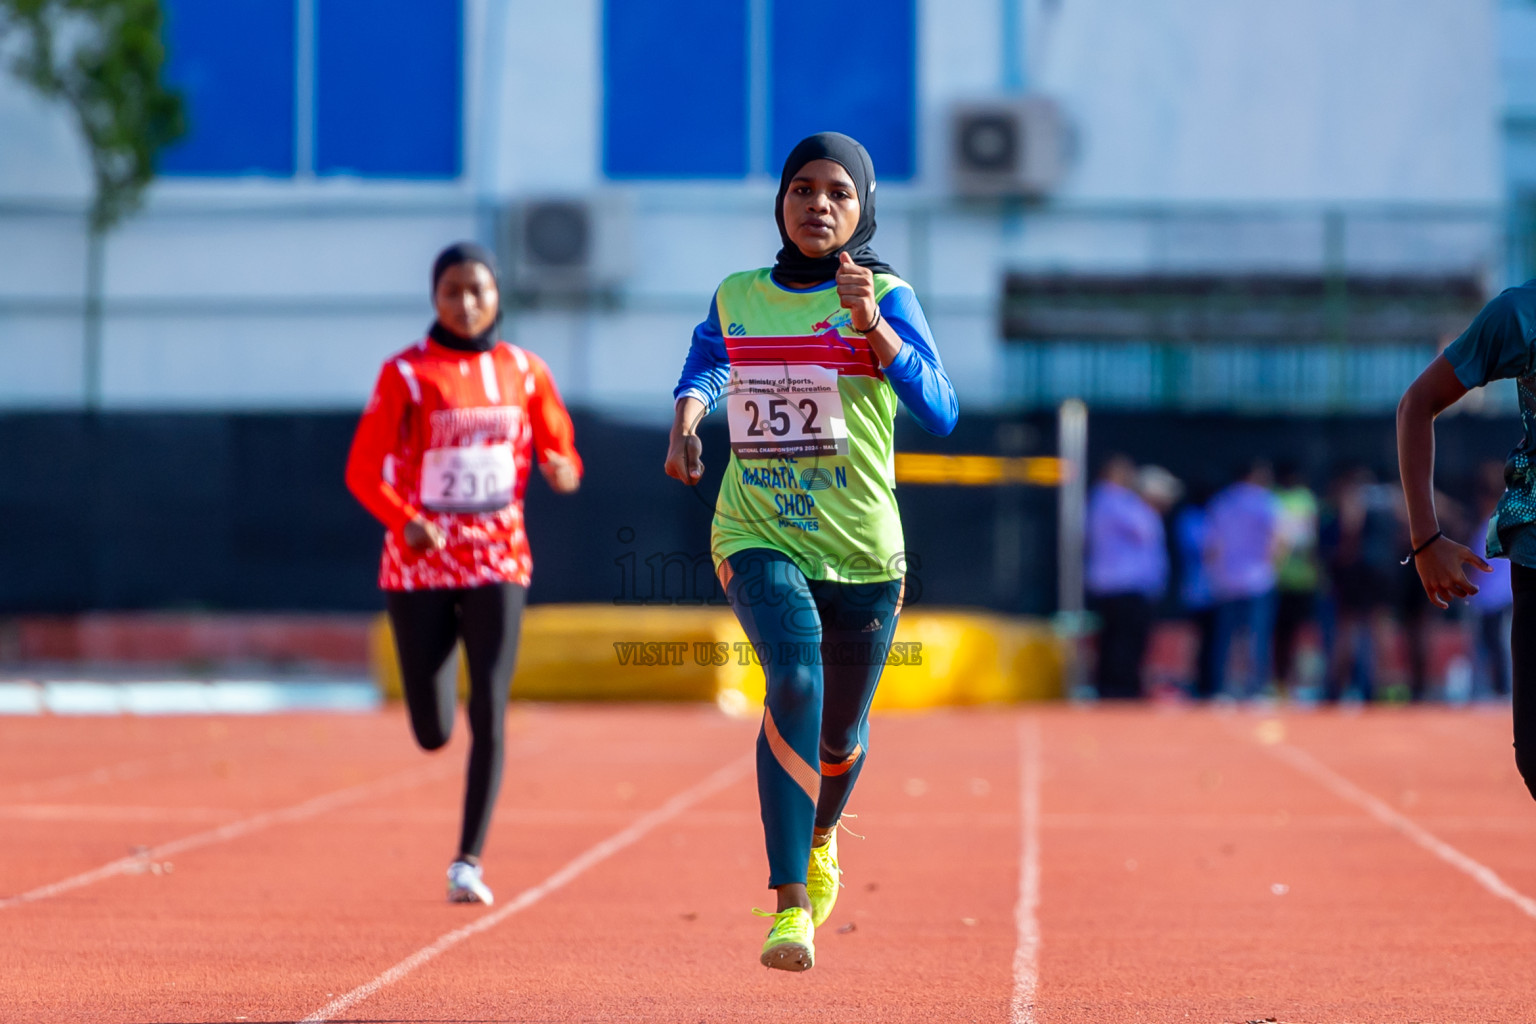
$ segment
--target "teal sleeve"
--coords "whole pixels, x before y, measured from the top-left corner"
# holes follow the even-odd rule
[[[1480,311],[1466,331],[1447,348],[1444,354],[1461,384],[1469,389],[1482,386],[1492,381],[1522,376],[1530,370],[1532,357],[1531,332],[1519,310],[1511,289],[1491,301]]]

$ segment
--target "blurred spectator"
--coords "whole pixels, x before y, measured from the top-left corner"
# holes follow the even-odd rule
[[[1511,562],[1506,558],[1489,558],[1488,563],[1494,568],[1490,574],[1471,574],[1480,591],[1467,600],[1473,612],[1473,660],[1478,692],[1504,697],[1511,693],[1512,672],[1510,646],[1512,601]],[[1477,532],[1466,542],[1475,552],[1482,553],[1486,547],[1486,536],[1492,525],[1504,487],[1504,468],[1502,463],[1489,460],[1480,467],[1476,489]]]
[[[1101,699],[1134,699],[1143,696],[1141,666],[1151,628],[1153,600],[1166,588],[1168,566],[1163,524],[1159,513],[1136,491],[1137,469],[1128,457],[1115,454],[1105,464],[1088,500],[1086,585],[1090,606],[1100,620],[1096,682]]]
[[[1407,671],[1408,700],[1415,703],[1423,701],[1428,696],[1429,620],[1432,613],[1441,614],[1427,596],[1415,566],[1401,564],[1401,553],[1413,549],[1403,491],[1397,485],[1382,485],[1378,490],[1377,504],[1390,504],[1396,532],[1389,551],[1383,552],[1382,575],[1389,581],[1393,615],[1401,638]],[[1449,537],[1465,536],[1472,528],[1462,504],[1436,491],[1436,502],[1441,526]]]
[[[1275,678],[1282,689],[1292,686],[1301,629],[1315,619],[1321,573],[1318,554],[1318,502],[1295,463],[1285,462],[1278,467],[1276,496],[1278,509],[1277,528],[1278,556],[1276,617],[1274,655]]]
[[[1269,488],[1273,481],[1269,464],[1261,460],[1253,462],[1234,483],[1216,495],[1209,505],[1206,559],[1216,606],[1216,622],[1212,654],[1215,691],[1241,698],[1259,695],[1268,683],[1275,610],[1277,503]],[[1246,678],[1235,685],[1227,684],[1228,661],[1235,639],[1241,631],[1247,640]]]
[[[1212,494],[1210,485],[1197,483],[1191,487],[1190,500],[1180,506],[1173,516],[1172,525],[1180,611],[1194,626],[1197,638],[1191,693],[1196,699],[1207,700],[1215,694],[1215,675],[1212,657],[1215,628],[1215,608],[1205,556],[1208,540],[1208,514],[1205,506]]]
[[[1383,565],[1394,564],[1396,528],[1391,508],[1382,505],[1373,473],[1366,466],[1348,466],[1335,477],[1320,533],[1320,548],[1332,582],[1331,606],[1332,628],[1328,630],[1329,666],[1323,699],[1335,703],[1352,684],[1363,700],[1370,701],[1375,695],[1375,619],[1387,600],[1389,578]]]
[[[1165,528],[1170,514],[1184,495],[1185,489],[1183,483],[1166,468],[1156,465],[1149,465],[1141,468],[1137,474],[1136,491],[1157,513]],[[1163,585],[1159,593],[1153,597],[1154,610],[1153,623],[1160,617],[1156,610],[1166,596],[1171,567],[1169,563],[1169,549],[1165,534],[1163,562],[1164,566]],[[1144,684],[1150,684],[1152,680],[1144,680]]]

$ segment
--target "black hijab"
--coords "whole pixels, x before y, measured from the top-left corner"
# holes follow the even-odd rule
[[[824,282],[835,277],[840,261],[839,254],[847,251],[856,263],[878,273],[895,274],[892,268],[881,260],[869,245],[876,230],[875,207],[875,175],[871,158],[863,146],[849,136],[834,132],[823,132],[805,138],[792,149],[784,164],[775,205],[775,216],[782,242],[772,274],[779,283],[809,285]],[[854,232],[846,244],[834,252],[819,258],[807,257],[793,242],[786,231],[783,213],[783,203],[791,181],[807,163],[820,159],[833,160],[848,172],[856,187],[860,207],[859,220]]]
[[[442,250],[434,262],[432,273],[432,293],[434,301],[438,284],[444,273],[451,267],[464,263],[480,263],[488,269],[497,283],[498,295],[500,291],[499,273],[494,254],[484,247],[473,242],[458,242]],[[482,332],[472,337],[461,336],[439,320],[434,321],[428,333],[433,340],[451,349],[469,352],[486,352],[495,347],[500,320],[500,302],[495,320]]]

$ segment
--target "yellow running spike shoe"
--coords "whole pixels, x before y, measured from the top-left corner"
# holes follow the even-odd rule
[[[753,912],[759,916],[776,918],[764,943],[759,961],[766,967],[795,972],[809,970],[814,964],[814,927],[809,913],[802,908],[792,907],[783,911],[771,913],[754,908]]]
[[[841,871],[838,860],[837,847],[837,834],[835,828],[826,844],[812,847],[809,861],[806,888],[811,905],[811,918],[814,925],[819,927],[826,921],[836,903],[841,882]]]

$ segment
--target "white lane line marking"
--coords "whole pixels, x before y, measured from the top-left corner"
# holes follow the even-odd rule
[[[14,805],[0,805],[0,819],[7,820],[74,823],[89,822],[224,822],[238,816],[240,812],[228,809],[197,807],[179,808],[148,806],[81,805],[63,804],[18,804]]]
[[[1037,719],[1027,718],[1020,725],[1021,848],[1018,902],[1016,908],[1017,943],[1013,963],[1013,987],[1010,1018],[1011,1024],[1036,1024],[1035,1008],[1040,940],[1040,929],[1037,915],[1040,899],[1040,856],[1041,792],[1040,731]]]
[[[157,757],[128,760],[115,764],[53,778],[12,784],[0,788],[0,792],[12,798],[34,798],[44,795],[56,795],[78,788],[137,778],[161,768],[172,768],[191,760],[192,755],[186,751]]]
[[[1276,757],[1317,781],[1341,798],[1361,808],[1377,820],[1399,832],[1419,846],[1467,875],[1493,895],[1511,903],[1530,917],[1536,918],[1536,901],[1511,887],[1492,870],[1434,835],[1378,798],[1363,790],[1300,748],[1281,743],[1264,747]]]
[[[307,820],[345,805],[422,783],[431,779],[457,773],[462,768],[457,764],[445,762],[408,771],[320,796],[290,807],[263,813],[149,848],[78,875],[0,900],[0,910],[38,901],[72,891],[121,874],[140,872],[145,864],[202,847],[236,839],[275,825]]]
[[[652,830],[676,817],[695,804],[722,790],[748,773],[755,763],[755,754],[750,754],[731,762],[701,782],[679,793],[657,808],[641,816],[626,828],[592,846],[536,885],[523,891],[504,907],[487,913],[465,926],[445,934],[362,985],[339,997],[304,1018],[301,1024],[320,1024],[328,1021],[409,974],[453,947],[519,913],[571,882],[591,868],[636,842]]]

